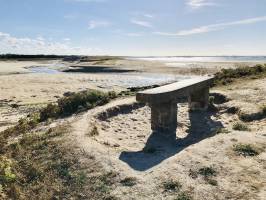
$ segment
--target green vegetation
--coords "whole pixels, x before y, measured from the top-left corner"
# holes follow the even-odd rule
[[[210,96],[209,99],[209,104],[208,109],[209,111],[216,112],[218,110],[216,106],[214,104],[215,97],[214,96]]]
[[[17,60],[34,59],[62,59],[66,57],[70,57],[71,56],[51,55],[29,55],[13,54],[2,54],[1,56],[0,54],[0,59],[9,60]]]
[[[16,176],[12,171],[13,164],[11,160],[3,156],[0,156],[0,186],[5,185],[11,182],[14,182],[16,178]]]
[[[216,134],[227,134],[231,132],[227,129],[225,128],[219,128],[216,130]]]
[[[71,142],[64,141],[61,136],[69,133],[69,125],[65,124],[54,128],[51,128],[45,132],[41,132],[28,134],[24,134],[20,140],[11,144],[5,144],[6,148],[0,154],[0,195],[1,199],[88,199],[110,198],[110,188],[113,184],[115,175],[112,173],[105,173],[95,160],[90,156],[86,156],[86,160],[79,162],[80,151],[70,151],[69,146]],[[90,166],[89,170],[86,166]]]
[[[200,169],[196,171],[192,170],[190,170],[189,174],[193,179],[194,177],[194,179],[198,177],[198,175],[201,175],[206,182],[211,185],[216,186],[218,185],[217,181],[214,179],[213,178],[217,175],[217,171],[211,167],[204,167],[200,168]]]
[[[133,177],[126,177],[126,178],[121,180],[120,183],[124,186],[128,186],[129,187],[133,186],[137,184],[137,179]]]
[[[239,112],[239,108],[232,106],[234,107],[230,107],[227,109],[227,113],[234,114],[238,113]]]
[[[169,180],[164,182],[163,183],[163,187],[165,191],[176,192],[181,191],[179,190],[183,187],[182,186],[178,181],[173,180]]]
[[[232,128],[234,129],[232,130],[245,131],[249,131],[250,130],[246,124],[240,122],[235,122],[237,123],[234,123]]]
[[[98,129],[95,125],[92,130],[88,133],[88,136],[93,137],[94,136],[98,136],[99,134],[99,133]]]
[[[263,105],[261,108],[261,112],[265,117],[266,115],[266,105]]]
[[[263,105],[259,111],[254,113],[250,113],[238,112],[238,115],[241,120],[245,122],[250,122],[256,120],[260,120],[266,117],[266,105]]]
[[[221,85],[226,85],[233,82],[234,81],[241,78],[256,78],[265,77],[266,75],[266,64],[262,65],[263,64],[258,64],[253,67],[246,66],[233,69],[222,69],[221,72],[216,73],[215,75],[214,86]]]
[[[72,93],[68,96],[58,99],[57,104],[50,104],[46,107],[40,111],[40,121],[44,121],[50,118],[56,118],[66,116],[68,116],[77,112],[93,108],[97,106],[106,104],[107,103],[112,99],[116,98],[116,94],[114,92],[110,92],[106,93],[95,90],[89,90],[80,92],[74,93]]]
[[[184,192],[180,192],[176,198],[173,200],[192,200],[192,198],[188,193]]]
[[[44,108],[39,111],[39,113],[34,113],[29,115],[29,117],[23,118],[19,120],[18,124],[13,127],[6,129],[2,134],[4,141],[8,137],[16,136],[27,133],[34,128],[41,122],[47,121],[49,119],[55,119],[73,114],[82,110],[85,110],[93,108],[97,106],[106,104],[112,99],[116,97],[116,95],[114,92],[104,93],[99,91],[93,90],[86,91],[75,93],[71,93],[69,96],[60,98],[56,104],[49,104]],[[0,145],[2,142],[0,140]]]
[[[216,170],[211,167],[203,167],[199,169],[198,172],[199,174],[205,177],[217,176],[215,175],[217,174]]]
[[[27,118],[23,118],[19,120],[18,124],[13,127],[11,127],[2,132],[1,135],[5,141],[6,138],[16,136],[27,133],[28,132],[37,126],[39,122],[39,118],[37,114],[34,114]]]
[[[49,104],[38,113],[31,114],[27,117],[19,120],[18,124],[0,133],[0,198],[3,199],[94,199],[117,199],[110,195],[110,190],[115,180],[114,174],[105,172],[94,159],[94,157],[89,155],[81,162],[78,160],[80,152],[76,152],[74,146],[70,152],[69,144],[61,138],[65,134],[69,133],[69,125],[61,125],[55,128],[51,128],[46,131],[33,132],[33,129],[37,127],[41,122],[49,123],[48,119],[54,119],[70,115],[74,113],[101,105],[116,97],[115,92],[105,93],[94,90],[90,90],[82,92],[69,94],[69,95],[58,100],[57,104]],[[14,137],[17,137],[16,142],[10,143],[7,141]],[[92,131],[93,135],[97,135],[98,131],[95,126]],[[88,170],[86,166],[91,166]]]
[[[105,195],[101,197],[101,199],[105,199],[106,198],[102,198],[107,196],[109,200],[110,196],[109,195],[111,187],[115,182],[117,175],[115,172],[110,171],[110,172],[105,173],[98,176],[93,177],[96,178],[95,185],[93,186],[96,190]],[[110,198],[112,199],[115,197]]]
[[[235,146],[234,144],[233,150],[238,154],[236,155],[246,156],[244,157],[251,156],[255,156],[259,154],[260,152],[259,148],[256,147],[256,146],[249,144],[236,144]]]

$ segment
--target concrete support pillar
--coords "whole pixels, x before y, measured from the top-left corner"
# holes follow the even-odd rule
[[[167,102],[169,103],[152,104],[150,105],[151,109],[151,127],[154,132],[173,133],[175,134],[176,133],[177,123],[177,103],[175,102]]]
[[[208,109],[209,101],[209,88],[204,88],[206,89],[199,90],[189,95],[188,99],[189,105],[190,110],[194,111],[195,110],[206,110]]]

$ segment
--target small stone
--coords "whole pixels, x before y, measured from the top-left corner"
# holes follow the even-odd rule
[[[120,147],[120,145],[118,144],[114,144],[113,147]]]

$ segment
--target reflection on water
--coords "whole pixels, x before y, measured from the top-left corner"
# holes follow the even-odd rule
[[[101,73],[100,75],[96,73],[82,73],[85,75],[85,74],[89,77],[88,81],[95,84],[99,87],[103,88],[122,87],[127,87],[125,88],[134,87],[140,87],[158,84],[172,83],[173,82],[189,78],[191,77],[185,76],[166,74],[144,73],[138,73],[134,72],[136,73]],[[40,73],[50,75],[55,74],[59,74],[59,73],[63,74],[66,72],[62,72],[56,69],[52,69],[52,68],[40,66],[36,67],[31,67],[27,69],[32,73]],[[71,74],[74,76],[77,74],[73,73]]]
[[[37,73],[52,74],[56,74],[61,72],[55,69],[53,69],[46,67],[32,67],[28,69],[28,70],[33,73]]]
[[[135,74],[112,74],[114,75],[107,74],[103,74],[101,79],[95,77],[90,79],[91,82],[96,83],[101,87],[110,88],[115,86],[120,87],[139,87],[158,84],[163,84],[183,80],[183,79],[192,78],[187,76],[181,76],[168,74],[164,74],[144,73],[139,74],[133,73]]]
[[[168,63],[179,62],[223,62],[265,62],[266,60],[266,56],[172,56],[168,57],[136,57],[132,59],[151,61],[160,61]],[[133,58],[128,58],[131,59]]]

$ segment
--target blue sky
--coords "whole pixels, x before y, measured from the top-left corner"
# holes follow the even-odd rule
[[[47,54],[67,54],[100,55],[159,56],[190,55],[266,55],[266,0],[139,0],[0,0],[0,53]]]

